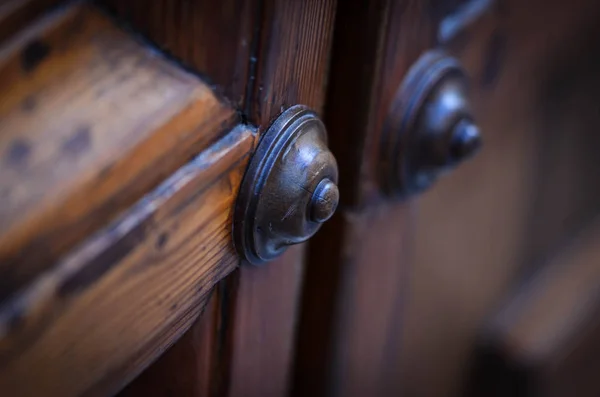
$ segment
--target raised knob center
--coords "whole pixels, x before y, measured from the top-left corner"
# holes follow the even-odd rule
[[[339,202],[339,190],[336,184],[328,178],[324,178],[317,186],[311,198],[309,210],[310,220],[314,222],[322,223],[326,221],[334,214]]]
[[[469,119],[463,119],[453,127],[450,145],[450,153],[452,160],[458,162],[463,161],[471,157],[478,152],[482,144],[482,139],[478,127]]]

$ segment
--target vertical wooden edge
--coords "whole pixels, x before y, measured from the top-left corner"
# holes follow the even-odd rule
[[[345,170],[340,175],[340,197],[344,206],[360,205],[360,191],[365,188],[364,183],[357,178],[363,168],[364,146],[369,139],[369,126],[375,106],[373,102],[378,94],[376,90],[378,82],[383,54],[383,48],[391,4],[391,0],[366,1],[362,0],[340,1],[337,9],[336,22],[333,40],[327,97],[325,106],[324,121],[328,129],[330,147],[338,162],[340,169]]]
[[[284,109],[296,104],[303,104],[321,114],[325,100],[329,64],[337,2],[333,0],[328,0],[309,6],[301,2],[289,2],[278,0],[262,0],[259,4],[261,17],[257,31],[259,35],[255,56],[257,61],[253,91],[247,100],[250,105],[248,109],[250,120],[265,129]]]
[[[255,28],[257,23],[255,19],[258,0],[227,0],[216,2],[192,2],[185,0],[156,0],[150,3],[144,0],[97,0],[98,4],[137,34],[158,48],[181,66],[199,75],[210,84],[215,91],[237,108],[243,108],[246,97],[246,91],[251,68],[253,45],[256,33]]]
[[[215,362],[217,352],[218,338],[219,305],[220,303],[218,283],[210,295],[202,312],[187,331],[172,346],[119,393],[119,397],[152,395],[169,396],[211,396],[217,376]]]
[[[231,344],[230,359],[230,376],[226,391],[228,396],[286,396],[290,390],[291,373],[294,357],[294,345],[299,305],[300,288],[302,281],[304,254],[304,246],[292,246],[279,258],[265,266],[256,267],[243,263],[232,281],[233,296],[230,315],[231,319],[229,340]]]
[[[296,344],[296,360],[294,365],[292,395],[296,397],[310,396],[325,396],[332,395],[333,387],[332,378],[335,373],[336,361],[336,337],[337,325],[341,318],[339,312],[342,296],[342,280],[345,270],[342,256],[344,241],[347,235],[346,223],[343,215],[338,211],[322,228],[310,243],[307,258],[307,263],[301,298],[301,310],[299,316]],[[327,239],[320,238],[321,234],[326,235]]]
[[[224,309],[230,321],[226,340],[228,344],[225,368],[227,380],[220,393],[233,397],[271,396],[275,397],[287,395],[290,391],[301,286],[304,271],[305,245],[290,247],[280,258],[260,267],[254,267],[243,263],[227,284],[231,299]],[[335,0],[312,3],[266,0],[258,2],[255,50],[252,56],[250,81],[245,106],[249,120],[257,124],[260,132],[265,130],[277,115],[291,105],[304,104],[321,114],[324,102],[336,4]]]
[[[400,344],[404,308],[407,291],[414,219],[414,208],[405,202],[372,207],[359,212],[343,209],[323,228],[321,236],[316,236],[311,242],[304,286],[300,326],[296,349],[298,356],[295,371],[294,396],[314,395],[319,396],[338,395],[342,396],[393,395],[399,391],[398,379]]]
[[[379,191],[378,159],[382,136],[380,132],[396,89],[414,60],[433,43],[430,29],[433,24],[429,6],[417,1],[382,1],[359,1],[340,2],[330,71],[331,89],[328,94],[325,117],[331,140],[332,150],[344,171],[341,176],[342,205],[337,214],[311,241],[305,282],[299,335],[297,345],[298,358],[294,384],[296,396],[313,395],[361,396],[366,395],[392,395],[399,392],[400,346],[403,312],[407,290],[412,244],[409,237],[414,230],[414,206],[409,202],[401,203],[383,200]],[[356,30],[357,23],[364,29]]]

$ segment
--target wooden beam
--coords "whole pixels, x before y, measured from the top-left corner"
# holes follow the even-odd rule
[[[248,156],[253,147],[254,133],[241,125],[184,166],[115,221],[71,252],[12,299],[0,306],[0,389],[14,396],[58,395],[62,396],[105,395],[114,393],[156,358],[186,330],[200,312],[213,286],[235,268],[239,260],[231,243],[231,212]]]
[[[0,50],[0,240],[0,299],[7,298],[47,269],[63,254],[118,215],[196,154],[215,142],[238,121],[235,111],[218,100],[206,84],[167,61],[156,52],[142,45],[116,26],[102,13],[90,6],[76,5],[52,13],[17,35]]]

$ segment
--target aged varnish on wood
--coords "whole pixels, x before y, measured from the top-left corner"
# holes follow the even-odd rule
[[[2,94],[0,105],[0,153],[2,164],[0,175],[0,298],[5,298],[20,288],[67,250],[129,206],[195,154],[215,141],[236,122],[236,115],[231,109],[221,104],[206,86],[130,38],[98,12],[83,6],[60,10],[40,20],[38,24],[16,36],[0,53],[0,87]]]
[[[236,267],[239,261],[230,238],[232,208],[244,169],[255,140],[254,129],[242,125],[235,127],[239,117],[234,110],[221,102],[207,85],[124,32],[99,10],[89,5],[73,5],[42,16],[31,26],[15,35],[0,53],[0,127],[0,192],[0,276],[0,389],[12,396],[66,395],[109,395],[119,390],[185,332],[201,312],[213,287]]]
[[[597,0],[387,0],[0,0],[0,397],[76,396],[283,397],[329,396],[492,397],[594,397],[599,395],[600,175],[598,94],[600,90],[600,7]],[[460,168],[453,133],[461,129],[476,133],[483,150]],[[297,132],[305,116],[312,121],[304,135]],[[320,197],[322,180],[334,194]]]
[[[146,12],[147,5],[137,7],[143,2],[126,2],[113,8],[119,18],[129,21],[149,38],[185,64],[210,77],[216,64],[204,63],[199,60],[207,54],[221,53],[215,62],[230,65],[244,59],[244,50],[234,49],[238,43],[251,43],[253,53],[248,60],[248,75],[243,87],[245,95],[241,108],[248,120],[259,126],[259,136],[284,109],[296,104],[303,104],[321,114],[324,103],[336,5],[335,1],[304,2],[270,0],[266,1],[244,1],[237,9],[250,11],[237,14],[223,11],[232,9],[227,2],[210,9],[199,2],[192,5],[182,1],[154,3],[150,12]],[[180,342],[184,344],[194,340],[192,334],[213,327],[213,336],[209,345],[198,349],[216,349],[219,353],[214,356],[209,388],[217,395],[244,396],[283,396],[290,390],[295,353],[295,343],[301,287],[304,265],[304,246],[294,246],[279,258],[262,267],[254,267],[244,264],[221,285],[215,298],[220,316],[208,316],[201,319]],[[126,395],[139,395],[168,379],[174,379],[181,366],[197,366],[203,358],[169,352],[157,365],[165,370],[159,372],[151,370],[154,376],[143,376],[126,390]],[[229,35],[220,43],[209,36],[190,35],[194,26],[202,26],[201,21],[214,18],[236,26],[227,31],[232,34],[237,28],[240,35],[238,41],[229,41]],[[240,81],[215,72],[217,90],[233,93],[233,100],[238,102]],[[188,18],[165,34],[162,29],[172,25],[171,11],[178,15],[189,9]],[[194,395],[197,385],[190,383],[179,383],[176,389],[181,395]],[[251,37],[246,36],[248,17],[252,22]],[[191,57],[188,48],[193,48],[198,57]],[[174,351],[184,352],[184,348],[177,346]],[[223,12],[213,14],[217,7]]]

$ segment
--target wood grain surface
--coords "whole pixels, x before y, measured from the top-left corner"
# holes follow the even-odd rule
[[[591,7],[574,7],[574,14],[563,14],[560,2],[500,2],[445,44],[462,59],[472,77],[474,102],[485,140],[484,152],[419,199],[419,213],[414,230],[410,205],[383,203],[379,194],[377,174],[379,135],[384,114],[407,70],[424,50],[439,45],[439,24],[465,1],[401,1],[341,2],[336,6],[337,28],[334,41],[325,116],[331,144],[341,166],[342,212],[310,242],[314,249],[309,253],[297,352],[299,359],[295,377],[296,395],[309,395],[396,392],[417,396],[459,395],[466,362],[480,324],[519,271],[528,225],[536,220],[527,218],[535,192],[537,123],[535,110],[546,69],[558,59],[548,56],[562,43],[577,41],[577,28]],[[286,338],[279,338],[295,318],[288,312],[276,319],[277,308],[286,306],[294,293],[261,292],[286,278],[284,269],[276,270],[274,262],[268,270],[243,269],[225,284],[228,298],[218,302],[222,316],[202,318],[213,325],[225,354],[216,359],[219,375],[235,383],[242,379],[250,385],[269,371],[274,374],[267,394],[285,389]],[[310,75],[302,75],[314,60],[309,50],[297,53],[295,23],[313,12],[296,5],[266,2],[258,9],[253,41],[257,46],[250,58],[247,94],[241,106],[249,119],[260,123],[261,131],[287,105],[297,98],[316,98]],[[553,21],[554,33],[531,22],[528,10],[542,16],[535,21]],[[361,229],[366,223],[406,241],[378,239],[374,228]],[[373,365],[363,375],[357,373],[362,355]],[[371,314],[375,305],[385,307],[386,318]],[[259,348],[257,335],[276,342]],[[231,386],[230,393],[254,391],[249,388]],[[403,278],[412,259],[413,270],[409,282]],[[283,51],[284,64],[268,60]],[[276,81],[302,82],[297,93],[295,84],[277,85]],[[225,328],[219,328],[223,317],[233,321]],[[396,330],[400,341],[385,338]],[[550,239],[541,238],[541,246],[547,245]],[[314,41],[319,35],[303,35]],[[358,374],[345,383],[348,374]],[[403,292],[408,306],[403,309]],[[237,311],[236,306],[254,314]],[[346,302],[356,302],[356,310]],[[227,390],[217,386],[217,394]]]
[[[231,334],[228,338],[231,342],[231,373],[228,395],[232,397],[276,397],[288,394],[291,386],[293,365],[295,354],[294,348],[299,311],[301,288],[304,271],[304,245],[289,248],[283,256],[262,267],[241,266],[233,286],[234,290],[231,301]],[[321,114],[326,92],[328,67],[336,5],[335,0],[303,2],[279,0],[263,1],[262,7],[254,92],[247,106],[249,119],[258,125],[263,132],[282,110],[294,104],[304,104]]]
[[[325,238],[314,239],[309,248],[310,261],[306,271],[306,283],[304,290],[302,313],[299,323],[299,333],[294,388],[294,395],[353,396],[388,396],[397,395],[400,385],[397,380],[399,371],[398,354],[400,350],[404,301],[408,284],[406,263],[410,262],[414,214],[403,205],[386,204],[355,212],[345,210],[334,217],[323,229],[322,234]],[[365,233],[369,230],[378,232]]]
[[[84,238],[108,222],[200,151],[213,143],[235,124],[237,116],[232,109],[222,104],[205,84],[140,44],[112,24],[109,19],[90,7],[77,5],[52,13],[17,35],[0,50],[0,163],[0,298],[5,298],[23,286]]]
[[[370,1],[354,0],[340,3],[333,50],[328,97],[325,118],[330,134],[331,147],[340,164],[340,168],[350,172],[341,173],[340,187],[347,205],[360,207],[378,199],[379,193],[378,159],[382,127],[394,95],[410,66],[426,50],[436,45],[431,31],[436,22],[431,20],[430,10],[426,2],[407,0],[386,0]],[[353,29],[358,25],[362,26],[361,30]]]
[[[220,306],[221,294],[217,284],[213,290],[203,311],[198,319],[174,345],[163,353],[158,359],[120,392],[118,397],[151,396],[212,396],[218,388],[222,377],[218,364],[221,353],[219,349],[222,343],[218,338],[220,327],[223,323],[220,317]]]
[[[243,396],[282,396],[288,393],[291,381],[300,291],[304,265],[303,246],[298,246],[290,249],[281,257],[262,267],[254,267],[244,264],[227,281],[227,299],[221,302],[221,309],[228,320],[228,327],[221,330],[224,343],[221,348],[224,355],[218,365],[224,380],[217,388],[216,395]],[[243,107],[249,120],[259,125],[259,133],[265,130],[279,113],[285,108],[298,103],[305,104],[320,113],[323,105],[327,78],[326,74],[332,37],[335,8],[335,2],[329,1],[305,3],[273,0],[262,2],[259,9],[257,48],[255,55],[256,65],[248,87],[251,92]]]
[[[216,91],[225,95],[237,107],[242,107],[247,98],[247,85],[252,64],[256,61],[250,57],[255,46],[256,20],[259,15],[258,0],[191,1],[187,0],[154,0],[150,2],[143,0],[102,0],[97,3],[105,5],[120,20],[131,27],[136,33],[141,34],[162,50],[189,68],[202,75],[205,80],[213,84]]]
[[[230,235],[233,202],[254,140],[253,132],[245,127],[237,127],[176,172],[113,223],[87,240],[0,308],[0,388],[12,396],[58,395],[62,396],[103,395],[114,393],[150,362],[154,360],[190,326],[200,312],[213,286],[235,268],[239,260],[233,248]]]
[[[333,0],[304,2],[293,2],[277,0],[265,0],[262,5],[260,24],[260,33],[256,55],[257,61],[253,96],[249,100],[248,114],[251,120],[264,129],[286,108],[296,104],[303,104],[320,113],[323,108],[327,86],[328,70],[337,2]]]
[[[0,239],[0,389],[13,396],[64,395],[104,395],[114,393],[162,354],[122,395],[237,396],[377,395],[460,396],[470,353],[488,314],[523,271],[537,268],[598,211],[596,140],[589,132],[598,126],[595,86],[598,7],[593,0],[576,0],[567,7],[559,0],[500,1],[449,40],[440,44],[440,24],[463,4],[463,0],[289,1],[282,0],[166,1],[99,1],[127,30],[122,30],[97,9],[78,5],[43,13],[52,0],[0,1]],[[233,127],[240,119],[258,125],[259,136],[283,109],[300,102],[322,113],[341,169],[342,200],[339,212],[311,241],[308,255],[303,245],[290,249],[283,257],[263,267],[240,266],[230,240],[230,212],[255,135],[248,127]],[[475,364],[475,377],[511,388],[507,394],[528,393],[530,385],[550,397],[584,384],[576,395],[597,395],[594,386],[597,350],[597,225],[579,245],[571,246],[488,324],[483,364]],[[380,131],[395,91],[409,68],[423,51],[442,44],[459,57],[471,76],[474,108],[484,135],[484,152],[413,202],[389,203],[380,195],[378,178]],[[214,290],[203,316],[196,319]]]
[[[217,310],[220,316],[202,316],[192,329],[214,329],[213,339],[204,341],[201,348],[191,344],[192,336],[187,337],[157,362],[150,372],[161,376],[144,376],[129,389],[127,395],[142,395],[156,385],[157,390],[163,390],[162,380],[177,378],[177,373],[187,371],[186,366],[199,367],[198,379],[211,379],[208,395],[229,396],[282,396],[288,393],[291,381],[299,301],[304,265],[304,246],[290,248],[282,257],[262,267],[254,267],[244,264],[218,287]],[[247,1],[245,7],[251,7],[254,22],[253,50],[248,67],[249,73],[245,88],[247,95],[240,107],[247,120],[259,125],[259,134],[266,129],[278,114],[287,107],[301,102],[321,113],[325,97],[328,66],[336,5],[334,1],[304,2],[271,0],[260,2]],[[204,352],[194,358],[184,352],[190,349],[217,351],[209,368],[200,365]],[[181,396],[195,396],[202,395],[194,384],[180,384],[176,392]],[[197,52],[211,51],[202,47],[214,45],[199,38],[194,44]],[[230,23],[246,23],[238,19]],[[219,18],[208,14],[205,18]]]
[[[228,396],[286,396],[289,392],[292,372],[295,356],[294,344],[298,319],[299,301],[304,263],[304,246],[293,246],[285,254],[270,265],[262,268],[243,266],[238,270],[234,286],[230,335],[230,374],[226,390]]]

